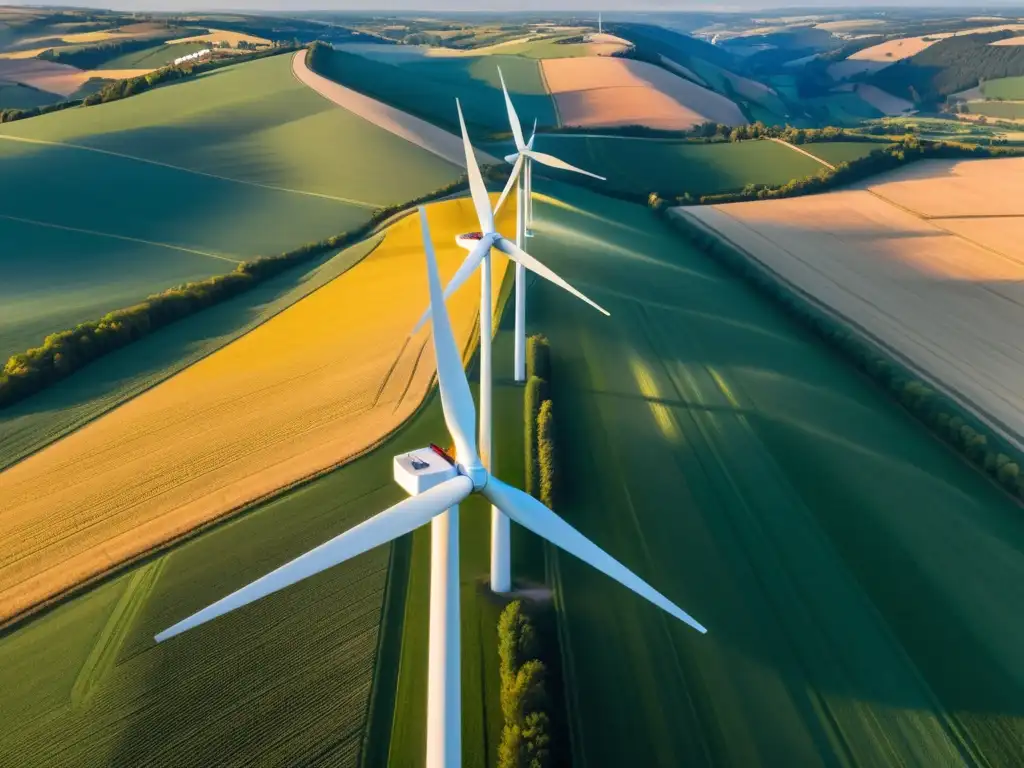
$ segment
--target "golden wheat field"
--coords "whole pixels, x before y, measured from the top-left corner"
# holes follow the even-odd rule
[[[1024,181],[1024,158],[956,162],[936,161],[919,164],[863,188],[791,199],[675,209],[675,214],[688,217],[712,229],[891,348],[934,381],[955,392],[1015,438],[1024,434],[1024,342],[1019,329],[1024,326]]]
[[[118,564],[274,491],[344,462],[382,439],[412,414],[427,394],[435,371],[429,325],[410,340],[408,334],[428,302],[426,274],[418,217],[413,214],[392,225],[377,248],[354,268],[236,341],[74,433],[1,473],[0,558],[0,622]],[[466,254],[454,244],[455,234],[477,228],[471,202],[462,199],[432,204],[428,210],[443,281],[447,281]],[[479,307],[479,278],[474,278],[448,302],[459,344],[469,349]],[[496,299],[507,260],[495,251],[493,295]],[[501,225],[512,227],[515,205],[502,207]]]
[[[205,34],[201,34],[169,40],[166,44],[172,44],[209,41],[216,42],[227,42],[236,48],[239,42],[245,42],[257,45],[269,46],[271,42],[267,39],[244,33],[210,28]]]

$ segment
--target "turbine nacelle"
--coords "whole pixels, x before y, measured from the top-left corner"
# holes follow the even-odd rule
[[[433,446],[417,449],[408,453],[395,456],[393,460],[393,479],[411,496],[417,496],[460,475],[467,477],[473,482],[473,491],[479,491],[487,484],[488,472],[480,463],[466,465],[459,463],[440,448]]]
[[[479,245],[486,235],[482,231],[471,232],[463,233],[456,236],[455,241],[458,246],[464,250],[472,252]]]

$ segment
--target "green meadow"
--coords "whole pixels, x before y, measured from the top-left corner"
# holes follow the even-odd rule
[[[543,284],[530,290],[530,325],[551,338],[558,425],[561,490],[555,509],[705,624],[710,632],[700,636],[568,556],[557,557],[575,760],[590,767],[634,765],[738,766],[1015,765],[1021,762],[1024,721],[1024,620],[1019,611],[1024,560],[1024,518],[1018,505],[934,438],[902,409],[760,295],[683,241],[649,210],[552,184],[563,205],[538,204],[533,253],[612,312],[603,318]]]
[[[993,79],[987,81],[980,87],[986,98],[993,99],[1024,99],[1024,76]]]
[[[537,148],[594,173],[607,177],[611,189],[642,195],[653,191],[676,194],[687,192],[695,196],[738,190],[749,184],[776,185],[815,174],[822,169],[819,163],[785,146],[769,141],[703,144],[672,140],[554,134],[537,136]]]
[[[1024,101],[986,101],[982,102],[970,102],[969,107],[971,113],[983,115],[999,119],[1003,119],[1018,120],[1024,118]]]
[[[459,97],[469,128],[491,132],[507,132],[509,128],[498,72],[499,65],[523,125],[530,125],[536,117],[540,126],[552,126],[558,123],[553,103],[542,78],[539,63],[533,59],[503,54],[478,56],[432,57],[399,51],[393,54],[387,51],[364,55],[343,50],[328,51],[320,68],[322,74],[346,86],[446,128],[458,131],[458,122],[454,100]],[[351,50],[364,52],[368,46],[355,45]]]
[[[448,183],[459,175],[459,168],[329,103],[294,79],[287,55],[213,71],[193,81],[174,84],[109,104],[69,110],[0,126],[0,156],[6,182],[0,190],[0,227],[6,246],[0,260],[7,278],[0,285],[0,295],[14,318],[0,330],[0,359],[41,342],[44,335],[102,315],[171,286],[233,269],[237,261],[278,253],[355,228],[367,220],[375,208],[405,201]],[[359,151],[342,151],[338,142],[351,142]]]
[[[156,69],[172,63],[176,59],[209,47],[205,42],[190,42],[189,43],[161,44],[138,51],[124,54],[104,62],[98,69]]]
[[[801,148],[824,161],[834,165],[844,162],[851,162],[867,156],[873,151],[883,148],[888,144],[884,141],[874,142],[839,141],[835,142],[821,142],[801,145]]]

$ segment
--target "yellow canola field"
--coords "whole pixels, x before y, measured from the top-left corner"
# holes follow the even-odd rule
[[[207,522],[364,452],[402,424],[427,395],[435,370],[429,324],[407,343],[408,334],[429,301],[419,219],[413,214],[390,226],[380,246],[348,272],[217,352],[6,471],[0,477],[0,622]],[[478,228],[471,202],[462,199],[432,204],[428,210],[442,278],[446,283],[466,255],[453,241],[456,234]],[[456,337],[463,348],[470,348],[479,306],[479,278],[474,278],[448,302]],[[497,299],[507,259],[494,251],[493,297]],[[501,210],[500,225],[512,230],[516,210],[512,204]]]

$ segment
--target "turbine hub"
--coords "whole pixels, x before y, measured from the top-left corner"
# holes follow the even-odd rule
[[[516,154],[511,154],[504,157],[505,161],[510,164],[515,164],[519,156],[517,152]]]
[[[474,491],[479,491],[486,485],[489,478],[489,474],[486,468],[480,464],[476,464],[472,466],[467,466],[459,464],[459,468],[461,473],[470,478],[473,483]]]
[[[476,231],[457,235],[455,239],[458,246],[468,251],[471,251],[479,245],[480,241],[484,239],[485,236],[483,232]]]

